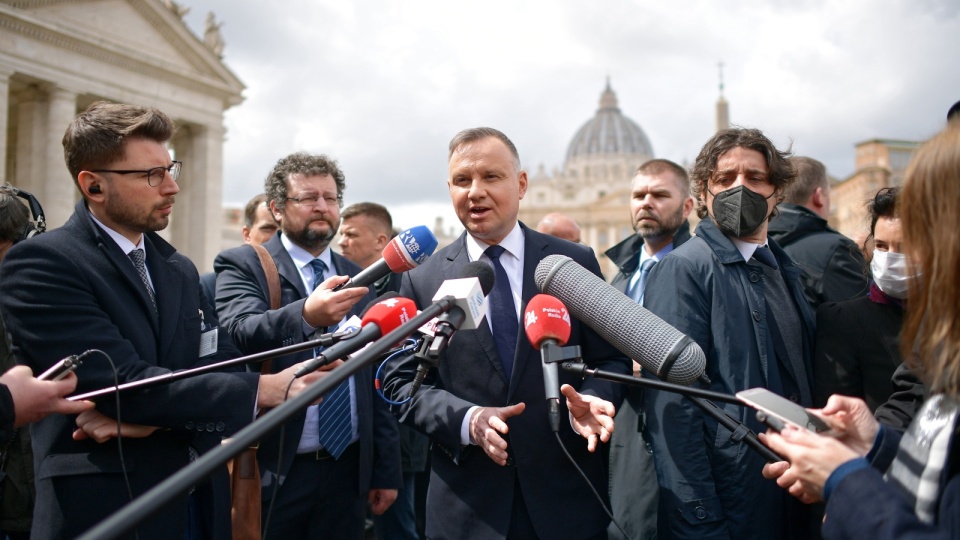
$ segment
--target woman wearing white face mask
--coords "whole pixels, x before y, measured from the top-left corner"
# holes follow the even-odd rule
[[[900,188],[884,188],[867,204],[870,215],[870,236],[875,244],[872,262],[870,266],[873,276],[868,296],[837,303],[825,303],[817,310],[817,335],[814,359],[814,406],[823,406],[831,394],[839,394],[863,398],[872,412],[887,400],[894,389],[890,379],[901,362],[898,339],[903,320],[903,312],[907,283],[907,266],[901,243],[902,239],[901,226],[896,205]]]

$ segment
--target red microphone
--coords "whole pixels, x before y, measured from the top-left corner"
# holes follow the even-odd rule
[[[554,432],[559,431],[559,380],[556,362],[547,361],[549,349],[561,347],[569,340],[571,329],[571,321],[569,312],[562,302],[553,296],[539,293],[530,300],[524,314],[524,326],[525,332],[532,346],[540,350],[541,355],[545,394],[547,402],[550,424]]]
[[[417,315],[416,304],[410,299],[398,296],[378,301],[368,308],[362,318],[360,330],[332,346],[325,349],[318,356],[306,363],[294,374],[294,378],[299,378],[320,368],[336,360],[347,356],[359,350],[369,343],[382,337]]]

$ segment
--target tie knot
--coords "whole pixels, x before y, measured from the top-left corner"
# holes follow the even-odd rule
[[[313,269],[314,277],[313,288],[316,289],[323,280],[323,278],[328,267],[322,260],[318,259],[314,259],[309,262],[309,266]]]
[[[649,272],[652,268],[657,262],[655,259],[650,258],[643,261],[640,266],[640,271],[643,273]]]
[[[778,267],[776,259],[771,250],[766,246],[759,246],[755,251],[753,255],[754,259],[770,267],[775,269]]]
[[[133,262],[137,268],[143,267],[145,264],[145,257],[144,252],[140,249],[135,249],[128,253],[128,256]]]
[[[506,250],[502,246],[498,245],[492,245],[485,250],[485,254],[492,260],[498,260],[503,254]]]

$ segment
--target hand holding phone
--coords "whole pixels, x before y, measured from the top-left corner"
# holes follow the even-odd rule
[[[821,418],[809,412],[801,406],[764,388],[754,388],[739,392],[735,395],[740,401],[758,410],[756,418],[778,432],[787,424],[819,433],[828,431],[832,428]]]

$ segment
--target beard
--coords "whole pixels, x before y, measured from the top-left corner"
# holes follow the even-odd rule
[[[287,220],[281,222],[282,233],[289,238],[293,243],[309,251],[321,250],[325,249],[336,235],[338,227],[323,219],[308,222],[301,230],[294,231],[288,230],[282,226]],[[322,221],[331,227],[325,232],[316,231],[310,228],[310,224],[316,221]]]
[[[165,229],[169,223],[169,215],[155,217],[153,213],[160,208],[174,204],[174,198],[171,197],[154,206],[150,211],[145,214],[137,207],[118,197],[106,197],[104,211],[107,217],[115,223],[140,233],[153,232]]]
[[[638,218],[650,218],[654,220],[655,224],[644,223],[643,225],[639,225],[639,219],[634,222],[634,230],[643,238],[660,238],[674,235],[684,221],[683,210],[682,205],[675,212],[664,217],[659,217],[653,214],[642,212]]]

